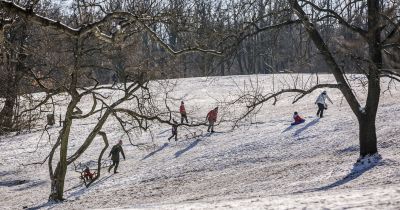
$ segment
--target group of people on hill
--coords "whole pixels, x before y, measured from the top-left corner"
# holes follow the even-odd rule
[[[108,169],[109,173],[114,167],[114,173],[118,173],[117,170],[119,164],[120,158],[120,152],[125,160],[125,156],[124,152],[122,148],[122,139],[117,144],[113,146],[110,152],[109,157],[111,156],[112,164]],[[316,99],[315,103],[318,107],[317,116],[321,118],[323,117],[324,110],[327,109],[326,99],[333,104],[332,100],[328,96],[326,91],[323,91]],[[209,111],[205,119],[208,121],[208,127],[207,132],[214,132],[214,125],[217,119],[218,111],[218,107],[216,107]],[[181,117],[181,124],[185,123],[183,122],[189,123],[187,116],[186,109],[182,100],[179,110]],[[173,118],[172,131],[172,135],[168,139],[169,141],[175,137],[175,141],[177,141],[177,134],[178,122]],[[294,112],[293,118],[294,122],[290,125],[295,125],[300,124],[305,122],[305,119],[300,116],[298,112]],[[89,179],[93,179],[93,173],[90,172],[89,168],[84,169],[84,176]]]
[[[207,132],[209,132],[213,133],[214,131],[214,125],[217,119],[218,111],[218,107],[216,107],[207,113],[206,119],[208,122],[208,127]],[[185,121],[188,125],[189,122],[187,116],[186,110],[185,108],[184,101],[181,101],[181,106],[180,104],[179,110],[181,117],[181,123],[182,125]],[[168,139],[169,142],[172,138],[175,138],[175,141],[177,141],[178,132],[177,127],[178,129],[178,122],[174,119],[173,118],[172,130],[171,128],[172,134]]]
[[[328,96],[326,91],[323,91],[317,98],[315,102],[315,103],[318,107],[317,113],[317,117],[323,118],[323,114],[324,110],[328,108],[326,101],[327,100],[331,103],[333,104],[332,100]],[[298,113],[299,112],[294,112],[294,113],[293,117],[294,121],[291,125],[295,125],[300,124],[305,122],[305,119],[302,118]]]

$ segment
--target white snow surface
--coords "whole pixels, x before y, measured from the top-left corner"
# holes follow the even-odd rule
[[[282,96],[276,105],[267,102],[256,116],[252,117],[252,123],[242,121],[235,130],[231,130],[232,123],[225,122],[216,126],[216,134],[205,135],[206,127],[188,128],[198,133],[205,132],[202,136],[195,138],[185,138],[186,129],[180,127],[178,142],[168,142],[167,137],[171,134],[169,125],[157,125],[152,128],[153,141],[146,131],[135,138],[134,143],[142,142],[152,146],[147,149],[140,149],[129,144],[114,118],[102,129],[107,133],[111,146],[122,138],[124,142],[123,146],[127,159],[120,162],[119,173],[114,175],[104,170],[98,181],[88,188],[80,184],[79,175],[72,166],[68,168],[65,186],[65,203],[47,203],[50,187],[47,164],[26,166],[22,165],[43,160],[47,155],[61,127],[57,126],[49,128],[50,141],[45,133],[41,139],[42,130],[17,135],[13,134],[0,137],[0,209],[20,209],[24,208],[39,209],[349,209],[400,209],[400,86],[393,85],[390,92],[383,89],[376,125],[378,138],[379,155],[355,164],[359,154],[357,120],[338,90],[332,89],[327,90],[334,103],[325,112],[325,117],[320,119],[316,117],[317,106],[313,103],[320,91],[314,92],[292,105],[293,95]],[[178,110],[180,98],[184,99],[189,120],[204,119],[207,112],[217,105],[221,107],[218,119],[231,117],[239,112],[240,108],[228,109],[220,102],[233,98],[243,84],[258,80],[266,91],[272,89],[272,75],[260,75],[180,79],[176,81],[178,85],[170,95],[177,99],[173,108]],[[70,154],[78,148],[98,116],[75,123],[69,144]],[[101,138],[97,137],[86,153],[77,161],[84,162],[95,161],[104,144]],[[307,120],[302,124],[290,127],[294,110]],[[331,75],[320,76],[321,81],[335,82]],[[91,102],[83,100],[81,106],[85,110],[90,110]],[[361,87],[358,96],[363,100],[362,91]],[[383,87],[389,83],[384,81]]]

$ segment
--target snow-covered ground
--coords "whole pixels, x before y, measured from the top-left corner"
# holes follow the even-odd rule
[[[79,175],[71,166],[67,172],[66,183],[65,202],[57,204],[47,203],[50,185],[48,175],[47,164],[26,166],[22,165],[44,160],[60,128],[56,126],[49,129],[51,137],[49,142],[46,134],[40,139],[42,131],[0,137],[0,209],[42,208],[47,209],[97,209],[101,208],[148,209],[277,209],[343,209],[347,208],[364,209],[400,209],[400,85],[396,85],[382,95],[377,121],[378,144],[381,157],[372,160],[370,164],[354,165],[359,153],[358,142],[358,125],[355,117],[337,90],[328,90],[328,94],[334,102],[327,111],[324,118],[319,119],[315,116],[316,110],[314,103],[319,91],[304,98],[295,104],[291,104],[292,97],[282,97],[274,107],[270,102],[264,105],[256,117],[252,118],[253,123],[241,123],[239,127],[232,131],[230,122],[217,125],[215,134],[186,139],[184,127],[180,131],[179,141],[168,143],[167,138],[170,134],[170,127],[166,125],[155,126],[152,130],[153,143],[148,132],[140,135],[133,141],[154,144],[150,149],[140,149],[130,145],[125,138],[123,147],[127,157],[126,161],[121,161],[118,174],[113,175],[103,171],[103,176],[89,188],[80,185]],[[222,107],[218,116],[228,119],[240,111],[227,110],[221,102],[231,99],[244,83],[249,84],[247,75],[233,77],[195,78],[178,80],[178,87],[170,94],[177,99],[184,98],[189,120],[205,118],[207,111],[218,105]],[[73,128],[70,144],[70,154],[76,149],[90,126],[94,126],[90,119],[76,124]],[[79,158],[80,162],[96,161],[97,155],[103,146],[101,138],[96,138],[94,143],[83,157]],[[107,133],[111,144],[115,144],[120,138],[124,138],[115,121],[107,124],[103,130]],[[289,127],[294,110],[306,118],[305,124]],[[271,89],[271,75],[252,77],[253,81],[258,80],[267,90]],[[191,128],[198,133],[206,131],[207,127]],[[327,81],[332,80],[331,76],[327,75],[319,78]],[[90,103],[82,107],[90,109]]]

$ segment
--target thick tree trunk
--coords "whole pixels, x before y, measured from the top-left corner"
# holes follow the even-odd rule
[[[359,135],[360,153],[360,157],[363,157],[367,155],[371,155],[377,153],[377,140],[375,124],[375,116],[377,115],[371,115],[372,119],[366,115],[364,116],[359,118]]]
[[[14,108],[16,103],[17,95],[17,84],[16,86],[17,80],[16,82],[17,76],[16,78],[15,64],[11,62],[9,60],[3,64],[7,73],[6,74],[6,81],[5,100],[4,105],[0,113],[0,130],[3,131],[9,131],[11,130],[13,126]]]
[[[379,71],[382,67],[382,54],[381,50],[379,46],[380,42],[380,36],[381,32],[380,25],[380,15],[379,13],[380,9],[380,5],[379,1],[373,0],[368,0],[368,30],[369,34],[368,38],[369,56],[371,61],[373,61],[369,64],[368,79],[368,94],[366,103],[365,112],[359,118],[360,134],[360,156],[362,157],[367,155],[371,155],[377,152],[377,141],[375,124],[377,111],[379,105],[380,95],[380,78]]]
[[[17,96],[13,94],[9,95],[6,99],[4,106],[0,113],[0,134],[1,132],[2,131],[9,131],[12,129],[13,125],[13,112]]]
[[[69,137],[71,127],[72,123],[72,117],[73,111],[77,104],[79,100],[72,100],[67,109],[64,125],[62,131],[60,135],[61,140],[60,149],[60,159],[54,172],[51,178],[51,192],[48,200],[60,201],[64,200],[63,199],[64,185],[65,177],[67,169],[68,164],[67,163],[67,156]]]

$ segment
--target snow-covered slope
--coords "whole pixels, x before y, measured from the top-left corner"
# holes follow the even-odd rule
[[[51,142],[47,140],[47,133],[40,141],[41,131],[14,136],[1,137],[0,142],[0,205],[0,209],[43,208],[69,209],[104,208],[185,209],[228,209],[232,208],[245,209],[329,208],[334,209],[348,208],[371,209],[400,209],[400,90],[399,85],[382,95],[377,123],[378,142],[381,159],[375,157],[369,164],[353,165],[358,157],[358,129],[357,122],[345,101],[337,90],[327,90],[334,103],[326,112],[325,117],[320,119],[315,116],[316,110],[314,101],[319,92],[314,93],[291,105],[292,97],[282,97],[275,106],[270,103],[264,105],[258,115],[252,118],[253,124],[241,123],[238,129],[231,131],[231,122],[222,123],[216,127],[217,132],[211,135],[205,135],[206,127],[194,128],[197,134],[204,132],[202,136],[195,138],[185,138],[185,129],[180,130],[179,142],[167,142],[171,127],[162,125],[153,128],[154,146],[147,149],[139,149],[131,145],[124,139],[124,148],[127,160],[121,161],[118,174],[114,175],[105,172],[97,182],[87,189],[81,185],[77,174],[71,166],[67,174],[65,197],[67,201],[60,204],[47,203],[50,185],[48,178],[47,164],[27,166],[21,165],[45,159],[60,127],[50,128]],[[238,90],[245,82],[249,84],[247,75],[234,77],[196,78],[178,80],[178,86],[172,94],[176,98],[184,98],[190,120],[204,118],[208,110],[219,104],[222,108],[219,115],[226,119],[230,118],[237,111],[227,109],[222,102],[231,99]],[[89,120],[78,123],[73,129],[70,145],[71,150],[78,147],[87,129],[94,124]],[[108,134],[111,144],[115,144],[123,135],[116,122],[109,122],[103,130]],[[101,138],[96,138],[96,142],[79,161],[83,162],[94,161],[103,144]],[[294,110],[306,118],[305,124],[289,127]],[[266,90],[271,89],[271,75],[258,76],[259,83],[264,85]],[[135,142],[152,143],[149,133],[144,133],[136,138]],[[333,79],[327,75],[319,78],[328,81]]]

